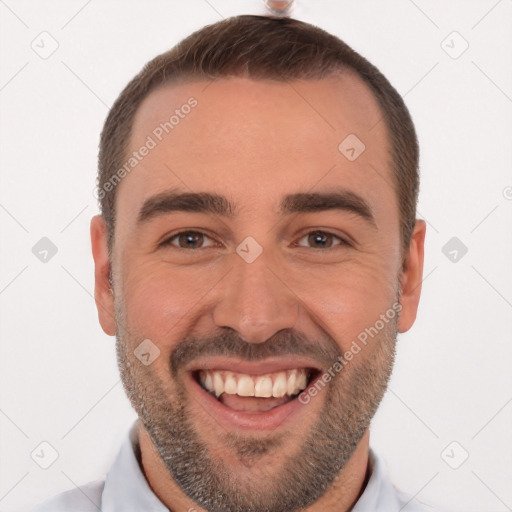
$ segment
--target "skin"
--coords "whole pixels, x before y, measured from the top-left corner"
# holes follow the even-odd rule
[[[349,74],[325,79],[284,83],[236,78],[169,85],[149,94],[137,112],[130,143],[131,151],[140,147],[152,131],[193,95],[199,103],[117,187],[115,244],[110,262],[104,220],[99,214],[91,222],[92,251],[95,263],[95,295],[101,327],[109,335],[115,335],[124,387],[141,419],[139,430],[143,469],[150,486],[164,504],[173,511],[204,510],[175,480],[163,455],[167,437],[151,430],[152,423],[162,425],[170,411],[182,410],[198,440],[208,451],[208,461],[242,490],[262,492],[285,478],[286,467],[297,462],[307,439],[320,434],[322,425],[339,422],[353,432],[355,442],[332,475],[325,474],[325,486],[302,511],[349,510],[360,496],[366,483],[369,442],[368,424],[384,392],[393,362],[396,333],[409,331],[415,320],[421,290],[425,223],[418,219],[407,252],[402,255],[397,201],[389,160],[389,147],[384,122],[369,130],[382,115],[370,91],[358,78]],[[194,338],[204,341],[206,355],[214,337],[230,333],[232,345],[262,355],[273,339],[278,355],[286,359],[285,345],[279,333],[287,331],[302,335],[297,340],[310,340],[312,357],[317,351],[344,354],[359,335],[400,299],[401,315],[387,325],[307,406],[307,415],[272,432],[251,432],[241,441],[211,418],[183,385],[187,367],[179,367],[173,376],[169,364],[178,348]],[[227,219],[201,213],[173,212],[152,220],[139,229],[136,218],[144,201],[152,195],[175,187],[184,192],[208,192],[226,195],[237,208],[235,217]],[[277,207],[287,193],[328,191],[341,186],[362,196],[372,208],[375,227],[353,213],[338,210],[280,216]],[[193,229],[208,232],[203,248],[193,250],[157,244],[176,233]],[[160,348],[160,356],[149,366],[142,366],[132,354],[136,346],[147,337]],[[364,142],[366,150],[352,163],[338,151],[338,145],[351,132]],[[350,247],[333,238],[331,248],[316,248],[306,234],[319,229],[354,241]],[[249,265],[234,250],[249,235],[261,245],[263,253]],[[208,510],[229,510],[229,505],[211,500]],[[319,441],[319,456],[327,458],[331,449]],[[267,444],[273,448],[257,455],[249,449]],[[115,277],[112,290],[108,279],[111,268]],[[366,420],[356,422],[358,410]]]

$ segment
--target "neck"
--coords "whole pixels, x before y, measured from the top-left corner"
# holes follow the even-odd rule
[[[369,431],[367,430],[358,444],[352,456],[328,490],[319,500],[303,510],[303,512],[349,512],[358,500],[365,489],[369,476],[368,460],[369,450]],[[159,500],[172,512],[183,510],[193,510],[197,512],[209,512],[200,507],[185,494],[171,476],[151,440],[150,436],[139,421],[138,426],[138,439],[140,444],[142,467],[144,473],[150,487]]]

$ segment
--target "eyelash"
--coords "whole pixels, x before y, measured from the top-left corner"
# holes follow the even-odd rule
[[[176,239],[181,235],[189,234],[198,235],[202,235],[208,238],[213,239],[206,233],[201,231],[195,230],[187,230],[176,233],[159,244],[159,246],[172,246],[176,248],[187,251],[197,251],[205,248],[192,248],[192,249],[176,246],[171,242]],[[315,229],[307,232],[301,236],[299,240],[312,234],[317,234],[326,235],[338,240],[340,243],[331,247],[324,248],[318,247],[319,248],[312,247],[312,249],[316,249],[324,251],[328,250],[332,250],[336,247],[345,246],[352,247],[352,244],[343,238],[332,233],[328,231]],[[304,247],[299,245],[295,242],[295,246]]]

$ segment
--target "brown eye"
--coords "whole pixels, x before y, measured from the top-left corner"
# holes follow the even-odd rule
[[[203,233],[196,231],[184,231],[174,235],[163,242],[161,245],[166,246],[171,245],[183,249],[201,249],[205,247],[204,242],[211,239]]]
[[[334,246],[338,245],[350,245],[346,241],[339,237],[328,232],[324,231],[316,230],[318,231],[312,231],[303,236],[299,241],[298,245],[320,249],[328,249]],[[299,242],[306,239],[306,245]],[[335,243],[336,240],[341,243]]]

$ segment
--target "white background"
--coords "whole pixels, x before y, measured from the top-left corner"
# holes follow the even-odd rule
[[[399,338],[398,359],[389,390],[373,423],[371,444],[384,456],[394,482],[402,489],[448,511],[500,512],[512,509],[512,350],[511,344],[512,282],[512,0],[452,1],[299,1],[292,16],[318,25],[339,36],[379,67],[403,96],[410,109],[420,138],[422,181],[418,215],[428,221],[424,286],[418,319],[412,330]],[[1,358],[0,365],[0,509],[8,511],[38,502],[51,495],[103,476],[118,450],[122,437],[135,417],[121,387],[115,358],[114,341],[100,330],[93,298],[93,267],[89,237],[89,220],[98,210],[93,194],[99,134],[108,109],[126,83],[149,59],[166,50],[198,27],[238,13],[265,13],[262,2],[255,0],[120,1],[76,0],[35,2],[0,0],[0,134],[1,154],[0,221],[2,249],[0,255]],[[60,456],[48,470],[41,469],[29,455],[44,440],[56,448]],[[30,45],[45,30],[59,43],[56,53],[43,60]],[[45,235],[59,248],[57,254],[45,264],[35,257],[31,249]],[[454,235],[466,245],[469,252],[454,264],[441,250]],[[459,443],[450,454],[452,465],[466,449],[470,456],[459,469],[451,469],[440,455],[453,440]],[[457,31],[470,45],[456,60],[445,52],[461,50],[463,41],[451,32]]]

